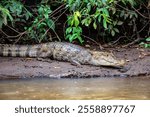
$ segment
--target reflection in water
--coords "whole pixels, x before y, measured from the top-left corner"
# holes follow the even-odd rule
[[[43,78],[39,79],[26,79],[6,80],[0,80],[0,99],[150,99],[150,79],[130,78],[110,78],[112,79],[106,78],[99,78],[93,79],[95,78],[87,79],[54,79]]]

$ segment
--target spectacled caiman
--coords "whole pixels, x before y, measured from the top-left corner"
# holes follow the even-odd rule
[[[115,57],[112,53],[106,52],[95,51],[84,48],[80,46],[69,43],[63,42],[50,42],[48,43],[39,44],[33,45],[14,45],[0,44],[0,56],[4,56],[21,57],[27,57],[46,58],[51,58],[51,57],[56,60],[65,61],[66,61],[80,65],[83,64],[88,64],[98,66],[108,66],[112,67],[121,68],[125,65],[125,60],[120,60]]]

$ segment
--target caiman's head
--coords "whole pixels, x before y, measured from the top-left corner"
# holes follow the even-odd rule
[[[90,63],[91,61],[91,64],[98,66],[104,66],[119,67],[123,67],[125,64],[125,60],[120,60],[115,57],[112,53],[105,52],[91,51],[92,57]]]

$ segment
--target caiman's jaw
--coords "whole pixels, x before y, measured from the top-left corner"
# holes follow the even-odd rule
[[[117,67],[121,67],[125,65],[125,60],[118,60],[112,53],[104,52],[100,52],[94,51],[93,55],[92,56],[91,62],[93,65],[100,66],[106,66]]]

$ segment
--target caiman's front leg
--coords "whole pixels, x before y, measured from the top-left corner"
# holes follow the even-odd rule
[[[81,68],[82,66],[79,61],[77,61],[73,59],[72,58],[70,62],[72,63],[70,64]]]
[[[123,73],[127,72],[131,67],[132,66],[126,66],[122,67],[114,67],[120,69],[118,71],[122,72]]]
[[[39,58],[38,56],[37,60],[40,61],[45,62],[52,63],[52,60],[49,58]]]
[[[71,59],[71,64],[77,66],[81,66],[81,65],[78,61],[72,60]]]
[[[37,56],[37,60],[40,61],[47,62],[51,63],[52,62],[50,58],[51,57],[51,53],[47,50],[49,49],[43,49],[45,50],[41,49],[38,53]]]

